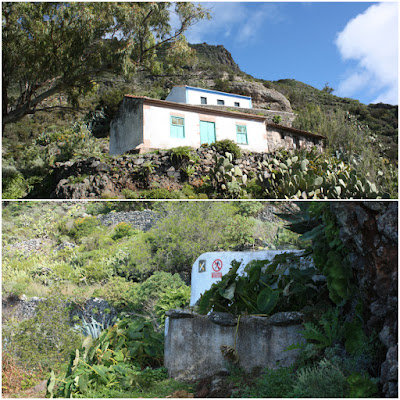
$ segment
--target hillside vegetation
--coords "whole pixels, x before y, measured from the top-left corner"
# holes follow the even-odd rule
[[[328,202],[307,203],[217,202],[151,203],[125,202],[10,202],[3,206],[3,396],[27,396],[25,391],[47,378],[47,394],[57,397],[208,397],[333,397],[339,393],[344,397],[373,397],[383,392],[379,378],[386,351],[379,340],[378,331],[367,324],[371,316],[368,295],[360,285],[349,257],[349,251],[339,237],[339,226]],[[301,248],[313,256],[315,266],[301,267],[296,258],[281,255],[271,262],[259,261],[249,264],[246,277],[236,275],[237,262],[221,280],[202,296],[196,310],[204,313],[226,309],[235,314],[272,314],[279,311],[301,311],[304,316],[304,344],[292,346],[300,349],[300,357],[293,367],[264,370],[247,375],[234,364],[227,364],[228,376],[223,377],[218,390],[207,379],[189,384],[169,379],[163,361],[165,312],[170,309],[187,307],[190,296],[190,271],[194,260],[204,251],[250,249]],[[368,208],[359,203],[358,215],[364,215],[363,223],[380,210],[391,210],[389,203],[375,203]],[[374,238],[391,253],[395,249],[381,233]],[[88,300],[106,299],[108,303],[87,309]],[[22,316],[14,311],[21,303],[26,305]],[[37,305],[30,316],[28,303]],[[124,222],[136,212],[134,222]],[[284,229],[282,218],[290,222]],[[313,280],[316,274],[324,279]]]
[[[337,97],[330,93],[330,89],[319,90],[298,81],[287,79],[272,82],[251,77],[240,70],[228,51],[221,46],[202,44],[192,46],[198,57],[188,66],[175,74],[164,73],[160,74],[139,71],[129,79],[109,71],[103,72],[97,79],[93,89],[84,96],[79,97],[74,109],[54,110],[50,112],[39,112],[25,117],[18,122],[6,125],[3,134],[3,198],[39,197],[48,198],[56,184],[49,179],[55,175],[54,167],[56,162],[74,161],[96,156],[111,164],[114,158],[108,156],[108,145],[109,125],[125,93],[165,99],[170,89],[176,85],[189,85],[251,95],[252,86],[247,84],[256,84],[262,88],[276,90],[287,97],[298,116],[294,123],[295,127],[324,135],[327,139],[325,155],[327,159],[332,156],[354,169],[358,177],[369,181],[376,186],[379,196],[397,197],[397,179],[398,107],[383,104],[365,105],[355,100]],[[48,105],[66,105],[67,97],[62,95],[48,99]],[[268,198],[265,193],[261,197]]]
[[[79,311],[90,297],[101,297],[117,310],[119,320],[135,317],[147,321],[138,331],[156,329],[155,344],[161,341],[166,309],[188,306],[190,295],[190,275],[193,261],[205,251],[292,247],[298,246],[298,235],[284,231],[282,222],[273,215],[273,207],[260,203],[151,203],[89,202],[85,203],[59,202],[33,202],[19,203],[11,202],[3,205],[3,283],[2,287],[3,307],[3,354],[7,361],[3,369],[3,392],[9,395],[35,385],[39,379],[48,378],[47,372],[50,367],[58,374],[64,371],[71,351],[80,346],[83,332],[95,332],[117,321],[101,314],[105,319],[98,318],[100,324],[82,316]],[[136,395],[132,393],[133,383],[124,388],[131,397],[139,396],[151,382],[166,379],[165,371],[139,373],[143,367],[161,367],[162,343],[153,352],[149,350],[137,366],[129,372],[139,378]],[[24,322],[12,315],[12,305],[21,297],[29,299],[35,297],[47,300],[39,304],[37,315]],[[150,397],[162,397],[183,386],[177,383],[166,383],[162,392],[150,392]],[[152,215],[151,222],[137,225],[126,222],[127,214],[139,223],[145,216]],[[14,375],[23,376],[19,382],[14,380]],[[285,210],[285,204],[277,204],[278,209]],[[114,221],[112,225],[106,225],[100,221]],[[71,312],[76,316],[71,325]],[[11,304],[11,310],[3,304]],[[120,391],[114,396],[122,397]],[[260,212],[263,220],[257,218]],[[71,305],[65,308],[65,302]],[[93,397],[102,397],[97,393]]]

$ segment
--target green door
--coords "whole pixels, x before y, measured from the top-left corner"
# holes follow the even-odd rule
[[[214,122],[200,121],[200,138],[201,144],[206,143],[211,144],[209,143],[214,143],[216,140],[215,128],[215,124]]]

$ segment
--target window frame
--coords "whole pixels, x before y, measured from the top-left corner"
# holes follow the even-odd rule
[[[205,97],[201,96],[200,99],[200,104],[205,105],[207,105],[207,97]]]
[[[240,102],[234,102],[234,106],[236,107],[240,107]]]
[[[221,105],[224,106],[225,105],[225,101],[222,99],[217,99],[217,105]]]
[[[237,124],[236,125],[236,138],[237,144],[239,144],[248,145],[248,144],[247,125]],[[237,135],[244,135],[245,141],[246,142],[239,141],[239,136]],[[244,128],[245,132],[239,132],[238,128]]]
[[[185,139],[185,118],[183,117],[171,115],[170,118],[170,136],[171,138],[180,139]],[[182,137],[171,134],[173,133],[173,127],[182,127]],[[175,118],[182,121],[182,124],[177,124],[173,123],[173,119]]]

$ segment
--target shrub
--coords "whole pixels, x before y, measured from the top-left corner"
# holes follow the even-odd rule
[[[114,231],[112,235],[112,240],[116,240],[120,239],[124,237],[128,237],[133,235],[137,232],[136,231],[131,225],[124,222],[120,222],[114,229]]]
[[[15,167],[3,167],[2,190],[2,199],[18,199],[22,198],[27,194],[28,190],[28,184],[27,182],[21,173],[17,171]]]
[[[114,276],[109,279],[107,283],[100,288],[95,290],[93,294],[94,297],[99,297],[103,298],[113,307],[118,310],[125,308],[129,304],[129,299],[128,292],[131,287],[137,284],[127,281],[126,279],[119,276]]]
[[[226,152],[231,153],[233,157],[233,159],[237,159],[241,157],[242,156],[242,152],[240,148],[236,143],[231,140],[227,139],[219,141],[217,141],[211,145],[217,150],[217,152],[224,156]]]
[[[182,280],[178,274],[173,275],[167,272],[157,271],[146,280],[131,287],[128,294],[129,297],[128,310],[134,310],[138,313],[143,313],[156,316],[159,324],[163,325],[165,318],[165,312],[170,309],[183,307],[188,305],[190,297],[190,289]]]
[[[23,365],[30,369],[37,371],[50,368],[56,369],[65,361],[72,350],[79,345],[80,337],[69,324],[69,311],[66,305],[66,300],[59,296],[55,295],[51,295],[48,299],[39,303],[35,316],[12,327],[6,327],[3,331],[6,350]]]
[[[348,384],[344,375],[340,369],[327,360],[323,359],[317,364],[312,367],[307,367],[302,369],[297,373],[292,392],[290,393],[288,397],[304,398],[327,398],[345,397],[348,389]]]
[[[69,235],[73,238],[78,240],[84,237],[92,234],[95,229],[99,226],[99,222],[97,218],[95,217],[91,217],[87,217],[79,218],[74,221],[73,228],[69,231]]]
[[[250,387],[246,387],[240,397],[249,398],[279,398],[288,397],[287,395],[292,391],[295,374],[292,367],[281,367],[283,368],[271,369],[265,369],[262,375],[252,383]]]

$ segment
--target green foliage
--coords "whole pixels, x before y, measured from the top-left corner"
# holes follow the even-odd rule
[[[126,310],[135,310],[136,313],[148,315],[156,319],[157,324],[163,325],[165,320],[165,312],[171,309],[178,308],[183,308],[188,305],[190,297],[190,287],[186,286],[178,274],[173,275],[167,272],[157,271],[146,280],[144,282],[133,285],[126,294],[127,302]]]
[[[151,323],[144,319],[124,319],[104,331],[94,342],[88,337],[78,349],[71,356],[66,376],[59,380],[60,385],[56,387],[56,379],[53,372],[48,382],[47,389],[48,393],[57,397],[69,397],[76,393],[84,394],[88,389],[92,389],[97,386],[105,386],[110,387],[117,386],[125,390],[131,387],[146,388],[153,380],[161,380],[166,378],[166,371],[154,370],[148,367],[158,367],[162,365],[163,353],[163,335],[155,331]]]
[[[324,398],[345,397],[347,390],[347,383],[346,378],[340,369],[327,360],[323,359],[319,363],[312,367],[307,367],[300,370],[296,375],[296,379],[293,385],[293,389],[288,397],[307,398]]]
[[[245,398],[281,398],[288,397],[288,394],[292,391],[295,375],[293,367],[283,367],[275,369],[265,369],[260,377],[258,378],[248,386],[244,387],[242,392],[240,392],[240,397]]]
[[[214,90],[225,92],[230,92],[231,90],[231,86],[229,81],[218,78],[214,80],[215,84],[214,86]]]
[[[69,311],[66,305],[66,300],[56,295],[51,295],[46,300],[39,303],[34,317],[18,323],[14,326],[11,325],[3,326],[3,343],[5,343],[7,351],[19,360],[21,364],[32,370],[56,368],[67,359],[69,354],[79,343],[80,337],[69,324]]]
[[[2,39],[3,49],[9,55],[3,64],[3,100],[5,104],[3,116],[3,124],[17,121],[27,114],[49,109],[42,102],[61,92],[67,95],[69,104],[73,107],[79,106],[79,97],[96,89],[96,80],[101,72],[109,70],[129,76],[139,68],[150,70],[153,74],[172,73],[178,71],[192,58],[193,53],[182,34],[185,30],[200,20],[209,17],[209,13],[202,6],[189,3],[176,4],[171,11],[166,3],[97,3],[90,7],[77,3],[44,3],[37,5],[30,3],[6,3],[2,9]],[[180,22],[175,30],[169,35],[170,12],[176,13]],[[160,60],[159,55],[163,49],[164,63]]]
[[[112,234],[112,238],[113,240],[117,240],[122,238],[131,236],[137,234],[137,232],[131,225],[124,222],[120,222],[114,229],[114,233]]]
[[[353,398],[368,398],[373,397],[377,394],[378,390],[377,383],[378,379],[372,379],[366,374],[354,373],[347,378],[347,382],[350,387],[348,397]]]
[[[25,196],[28,190],[28,185],[22,174],[14,167],[7,167],[3,166],[2,179],[2,199],[19,199]]]
[[[276,124],[278,124],[282,121],[282,117],[279,115],[274,115],[272,119],[272,122]]]
[[[219,153],[223,156],[225,156],[229,152],[232,156],[232,160],[238,159],[242,156],[242,152],[240,147],[233,141],[228,139],[217,141],[211,145],[217,150],[218,154]]]
[[[99,221],[96,217],[92,217],[88,216],[88,217],[79,218],[75,220],[72,228],[69,232],[69,235],[73,238],[78,240],[81,239],[86,236],[93,234],[96,229],[99,225]]]
[[[237,209],[232,204],[224,203],[192,202],[180,202],[178,203],[161,203],[167,217],[160,220],[147,234],[147,243],[151,246],[152,260],[155,266],[165,271],[189,273],[196,258],[202,253],[222,249],[227,250],[252,242],[252,230],[255,222],[237,215]]]
[[[317,202],[307,206],[303,206],[300,213],[292,217],[284,216],[291,224],[286,227],[302,234],[301,240],[312,240],[313,257],[315,265],[327,278],[327,284],[330,298],[334,303],[343,305],[346,301],[356,294],[352,279],[351,266],[347,259],[347,251],[339,237],[339,229],[334,215],[330,210],[329,203]]]
[[[392,193],[390,182],[385,180],[393,174],[386,164],[389,164],[388,159],[389,149],[382,150],[382,144],[372,132],[369,125],[359,120],[359,116],[352,115],[348,112],[341,109],[337,109],[328,114],[319,107],[309,103],[299,114],[294,123],[295,127],[324,135],[327,139],[327,146],[326,150],[328,154],[336,154],[339,158],[352,166],[355,170],[358,176],[362,176],[376,185],[380,192],[385,192]],[[394,179],[397,186],[397,176],[393,176],[392,183]],[[396,168],[396,163],[389,163]],[[393,158],[397,161],[397,155]]]
[[[334,157],[330,157],[315,151],[302,150],[298,151],[291,150],[287,151],[275,152],[269,159],[259,162],[258,183],[263,189],[265,198],[291,198],[295,199],[342,198],[376,198],[385,194],[378,192],[377,186],[363,176],[359,176],[353,168]]]
[[[209,173],[214,189],[225,197],[237,198],[246,193],[245,191],[247,179],[247,175],[243,173],[239,167],[232,164],[233,158],[231,153],[226,152],[224,157],[215,156],[215,166],[211,169]]]
[[[245,268],[246,275],[238,275],[237,273],[240,263],[233,261],[231,269],[222,278],[218,283],[214,283],[200,298],[198,306],[199,313],[206,314],[211,310],[216,311],[229,312],[235,315],[243,313],[256,314],[270,314],[274,311],[293,311],[302,309],[305,305],[310,304],[321,294],[318,286],[312,279],[316,272],[313,268],[299,269],[297,257],[287,253],[275,256],[272,261],[264,260],[251,261]]]
[[[170,150],[171,156],[172,161],[177,164],[183,164],[186,160],[186,162],[190,160],[192,157],[192,148],[188,146],[181,146],[179,147],[173,148]]]

